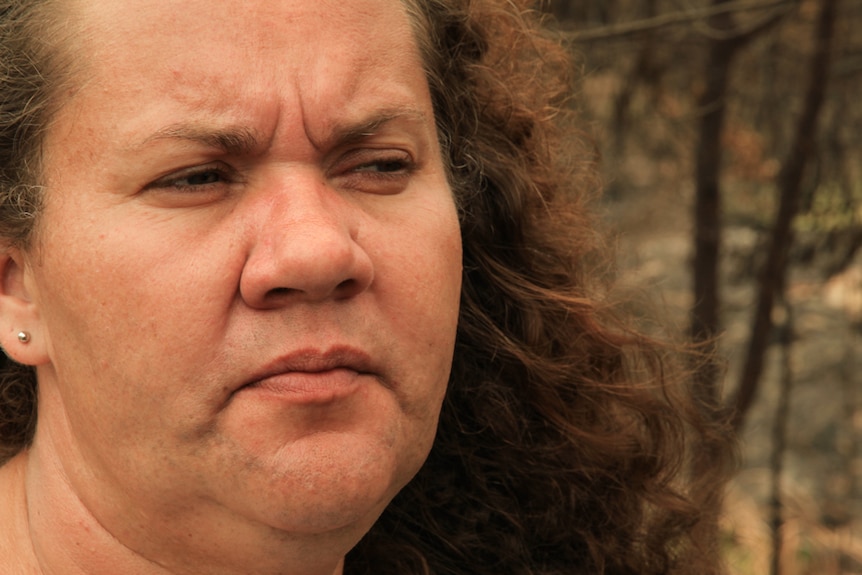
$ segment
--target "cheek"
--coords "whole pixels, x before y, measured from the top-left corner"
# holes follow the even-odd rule
[[[158,218],[136,207],[103,209],[95,220],[85,221],[89,211],[86,206],[70,206],[52,233],[45,235],[43,276],[39,280],[46,289],[45,305],[58,307],[53,315],[76,315],[83,329],[98,325],[100,330],[115,329],[116,333],[91,334],[100,338],[110,335],[118,341],[136,336],[127,330],[130,325],[141,331],[156,329],[159,315],[202,319],[201,310],[214,303],[214,297],[231,297],[236,288],[238,254],[229,253],[228,248],[234,241],[231,234],[216,229],[217,221]],[[207,236],[194,231],[201,228],[215,230]]]
[[[402,223],[395,232],[377,242],[380,248],[376,256],[378,277],[385,280],[389,289],[395,289],[400,293],[403,309],[413,315],[413,323],[416,330],[423,330],[429,324],[439,323],[444,332],[458,312],[462,271],[460,230],[454,206],[448,197],[437,204],[414,210],[411,221]]]
[[[185,366],[202,363],[201,357],[214,348],[214,339],[223,333],[224,314],[217,313],[234,292],[222,252],[215,245],[205,245],[205,252],[200,248],[201,242],[180,243],[183,249],[174,249],[163,226],[132,220],[122,227],[112,223],[112,218],[104,217],[102,227],[63,225],[65,221],[46,220],[46,226],[53,226],[43,237],[39,267],[35,268],[34,282],[39,290],[38,303],[49,348],[49,359],[58,379],[70,388],[80,382],[73,393],[62,392],[68,407],[87,412],[103,411],[119,413],[128,408],[133,414],[148,409],[153,398],[165,397],[159,391],[181,375]],[[74,221],[85,221],[70,209],[65,214]],[[212,270],[204,269],[203,263],[212,264]]]
[[[381,253],[377,270],[380,282],[376,296],[388,303],[385,307],[390,322],[407,351],[407,361],[412,362],[415,370],[434,382],[429,384],[434,397],[442,399],[451,364],[458,319],[462,270],[460,232],[454,207],[425,220],[425,225],[414,225],[402,241],[390,242]]]

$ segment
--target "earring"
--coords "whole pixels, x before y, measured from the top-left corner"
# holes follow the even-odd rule
[[[30,340],[30,336],[29,332],[24,331],[20,331],[19,333],[18,331],[17,337],[19,341],[20,342],[24,344],[28,343]]]

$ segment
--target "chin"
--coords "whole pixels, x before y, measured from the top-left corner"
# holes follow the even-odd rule
[[[430,448],[430,441],[412,441],[407,449],[397,447],[397,443],[385,438],[331,432],[314,434],[284,447],[269,464],[258,462],[255,472],[242,487],[245,502],[237,501],[233,504],[250,508],[260,521],[286,533],[320,534],[356,528],[361,534],[367,531],[398,492],[411,480],[423,463]]]

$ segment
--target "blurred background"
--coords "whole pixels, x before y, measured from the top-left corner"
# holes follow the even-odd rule
[[[622,278],[644,287],[669,310],[670,319],[695,341],[714,341],[725,362],[700,370],[697,391],[705,401],[720,403],[733,411],[742,442],[742,467],[727,496],[720,528],[731,574],[862,574],[862,253],[862,0],[545,0],[551,25],[569,42],[585,69],[578,98],[587,122],[600,141],[606,190],[605,212],[618,237]]]

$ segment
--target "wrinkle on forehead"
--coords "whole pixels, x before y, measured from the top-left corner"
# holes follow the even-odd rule
[[[389,0],[364,0],[348,2],[334,2],[330,0],[275,2],[268,0],[184,0],[181,4],[171,0],[70,0],[70,17],[82,23],[82,38],[103,57],[109,57],[121,46],[132,46],[131,54],[137,54],[143,59],[160,52],[168,56],[180,55],[190,43],[211,46],[216,54],[222,48],[256,51],[284,52],[296,55],[303,51],[306,57],[313,56],[328,32],[327,21],[339,20],[340,24],[337,34],[340,39],[349,38],[355,42],[345,53],[360,59],[370,45],[387,37],[393,39],[409,29],[402,26],[409,21],[403,3]],[[319,41],[311,43],[298,41],[283,34],[285,24],[310,33]],[[184,31],[167,38],[159,32],[167,28]]]
[[[418,102],[415,81],[426,83],[411,21],[402,2],[387,0],[354,0],[350,2],[291,0],[275,2],[271,0],[184,0],[182,4],[169,0],[70,0],[69,9],[81,30],[75,52],[88,68],[83,85],[81,106],[86,106],[86,92],[100,91],[118,117],[129,118],[108,128],[118,149],[142,140],[142,130],[151,133],[173,124],[240,127],[249,136],[216,143],[218,148],[241,147],[297,138],[276,128],[301,125],[309,142],[321,142],[341,125],[355,123],[380,111],[381,101],[392,107],[413,107],[430,117],[430,102]],[[106,129],[68,121],[64,128],[76,130],[86,139],[89,132]],[[240,68],[222,63],[242,61]],[[155,104],[140,107],[141,100]]]
[[[384,69],[390,63],[404,58],[405,51],[414,53],[413,65],[420,65],[411,23],[403,3],[389,0],[361,0],[348,2],[292,0],[284,3],[267,0],[186,0],[181,4],[168,0],[71,0],[72,10],[83,28],[78,55],[92,64],[92,72],[107,89],[118,88],[125,92],[144,92],[155,89],[142,79],[130,85],[116,86],[118,81],[110,71],[115,68],[142,69],[150,74],[154,65],[174,98],[193,108],[207,110],[209,102],[223,99],[226,94],[246,93],[257,99],[266,99],[267,93],[254,94],[243,76],[229,74],[218,65],[227,58],[239,58],[248,64],[248,76],[269,76],[274,86],[299,85],[310,87],[310,92],[323,92],[337,80],[343,93],[358,91],[361,79],[375,76],[376,68]],[[347,79],[339,68],[347,62],[354,71],[368,70],[365,74],[353,74]],[[339,21],[338,27],[329,27],[325,23]]]

